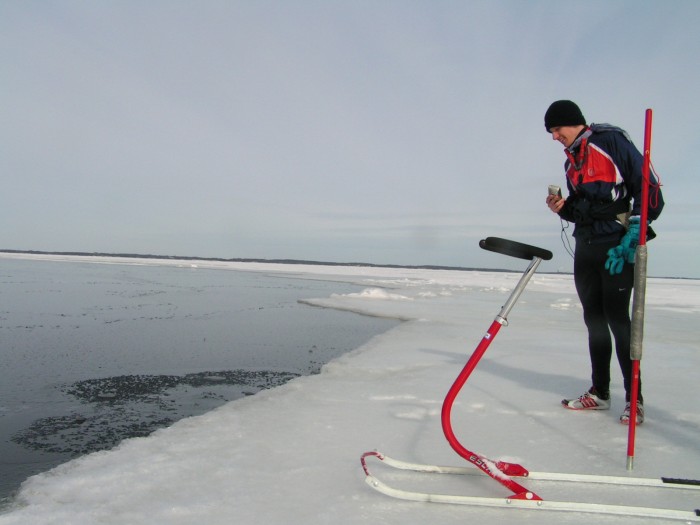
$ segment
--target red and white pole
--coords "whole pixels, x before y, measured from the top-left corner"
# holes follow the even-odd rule
[[[630,401],[630,412],[627,455],[627,470],[633,470],[634,461],[636,426],[636,418],[638,402],[640,371],[640,363],[642,355],[643,343],[644,314],[647,268],[647,249],[646,245],[650,173],[650,161],[652,116],[652,109],[646,109],[642,176],[643,182],[641,200],[640,225],[640,236],[635,256],[634,289],[632,314],[630,356],[632,363],[632,385]]]

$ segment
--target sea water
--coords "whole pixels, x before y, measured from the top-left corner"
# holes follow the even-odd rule
[[[144,436],[184,417],[204,413],[224,403],[281,384],[296,376],[317,373],[322,365],[394,326],[399,322],[303,305],[298,300],[359,291],[357,285],[249,272],[181,266],[123,264],[0,258],[0,505],[30,476],[78,456],[115,446],[125,438]]]

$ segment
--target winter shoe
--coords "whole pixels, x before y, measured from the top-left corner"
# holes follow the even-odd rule
[[[631,410],[631,403],[627,402],[623,413],[620,417],[620,422],[625,425],[629,425]],[[637,406],[636,424],[639,425],[643,423],[644,419],[644,411],[642,403],[638,403]]]
[[[566,408],[573,410],[608,410],[610,407],[609,395],[604,397],[598,394],[598,393],[592,386],[591,389],[576,399],[567,400],[567,399],[562,400],[562,405]]]

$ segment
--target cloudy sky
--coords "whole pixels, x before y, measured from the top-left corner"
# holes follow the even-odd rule
[[[652,160],[663,181],[667,208],[654,226],[660,236],[649,245],[649,275],[699,277],[700,171],[700,36],[700,1],[551,1],[345,0],[165,0],[73,1],[0,0],[0,248],[54,251],[119,252],[235,258],[288,258],[326,261],[522,268],[521,262],[479,250],[478,239],[491,235],[539,245],[556,253],[542,269],[570,271],[573,263],[561,244],[559,220],[544,205],[547,184],[563,184],[563,151],[543,129],[543,113],[554,99],[577,100],[589,122],[610,122],[627,129],[641,150],[646,108],[654,109]]]

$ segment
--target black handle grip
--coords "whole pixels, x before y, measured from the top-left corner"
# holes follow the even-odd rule
[[[509,240],[496,237],[488,237],[478,242],[481,248],[487,250],[522,259],[530,260],[537,257],[543,260],[550,260],[553,256],[552,252],[541,248]]]

